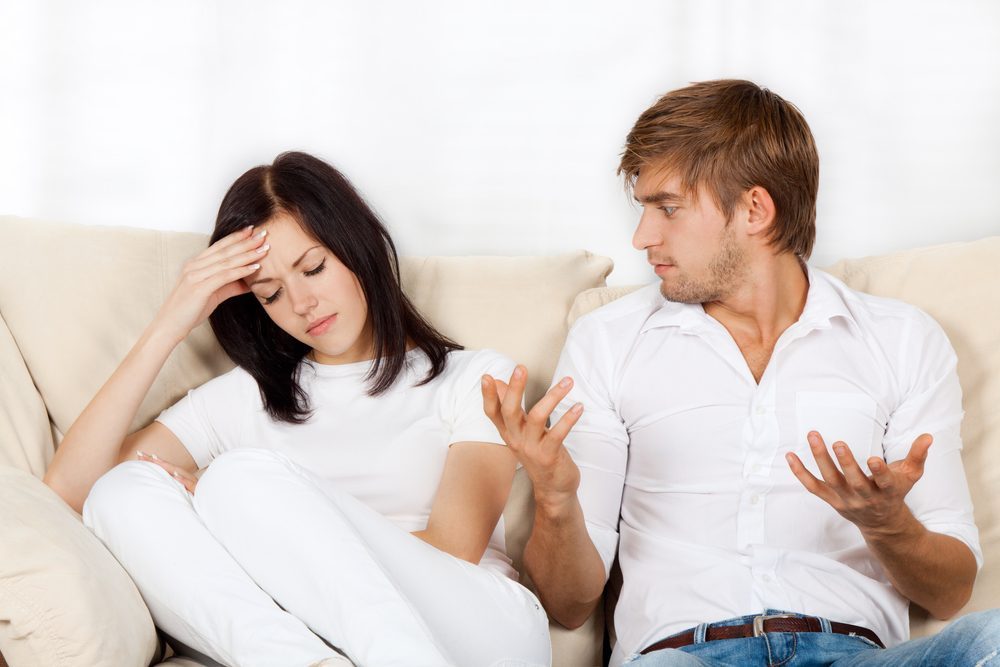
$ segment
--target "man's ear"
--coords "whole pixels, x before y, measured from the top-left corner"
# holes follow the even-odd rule
[[[753,186],[744,193],[743,200],[748,212],[747,225],[747,233],[751,236],[766,235],[770,230],[775,218],[776,212],[775,206],[772,198],[768,191],[762,186]]]

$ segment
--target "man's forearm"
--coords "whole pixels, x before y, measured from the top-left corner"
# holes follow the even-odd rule
[[[537,501],[533,529],[524,554],[525,568],[534,583],[544,607],[552,618],[567,628],[576,628],[583,624],[593,611],[601,597],[606,580],[604,564],[587,531],[581,506],[575,496],[558,506],[547,506]]]
[[[967,546],[955,538],[928,530],[907,510],[898,522],[881,530],[861,530],[867,543],[886,570],[892,584],[905,597],[924,608],[937,619],[947,619],[954,615],[969,599],[976,574],[975,558]]]

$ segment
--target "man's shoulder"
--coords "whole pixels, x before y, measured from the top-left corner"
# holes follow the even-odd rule
[[[862,292],[847,285],[839,279],[823,271],[813,270],[813,273],[825,281],[841,300],[860,332],[878,338],[888,337],[898,339],[902,331],[920,335],[935,336],[943,333],[940,326],[933,317],[918,307],[899,299]]]
[[[623,296],[583,314],[572,325],[570,334],[581,335],[591,335],[612,330],[619,334],[622,329],[634,329],[638,331],[649,316],[661,308],[667,303],[660,292],[658,283],[653,283],[637,289]]]

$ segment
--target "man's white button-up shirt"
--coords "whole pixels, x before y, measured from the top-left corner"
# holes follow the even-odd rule
[[[876,455],[890,462],[905,458],[915,437],[926,431],[934,436],[924,474],[904,500],[927,529],[952,536],[967,544],[981,566],[982,557],[960,454],[961,395],[954,351],[940,327],[926,313],[901,302],[855,292],[827,274],[810,268],[808,296],[801,318],[781,335],[758,385],[730,333],[700,306],[668,302],[653,284],[583,316],[570,331],[555,377],[573,376],[575,387],[553,414],[553,423],[576,402],[583,402],[585,411],[565,442],[581,471],[580,499],[590,535],[609,571],[617,550],[623,581],[613,621],[617,637],[612,666],[659,639],[702,623],[775,609],[804,613],[871,628],[890,646],[909,638],[907,600],[895,591],[856,527],[806,490],[792,474],[783,455],[794,451],[816,477],[820,477],[805,434],[817,430],[829,445],[842,439],[868,474],[866,459]]]

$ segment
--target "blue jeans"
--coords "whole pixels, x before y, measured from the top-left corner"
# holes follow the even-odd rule
[[[885,650],[865,638],[825,632],[801,633],[769,633],[756,637],[695,643],[679,649],[666,649],[637,656],[625,663],[630,667],[752,667],[756,666],[805,667],[823,666],[840,667],[1000,667],[1000,609],[967,615],[957,620],[934,636],[909,641]],[[718,622],[711,625],[738,625],[752,622],[753,615]],[[768,609],[767,614],[783,612]]]

